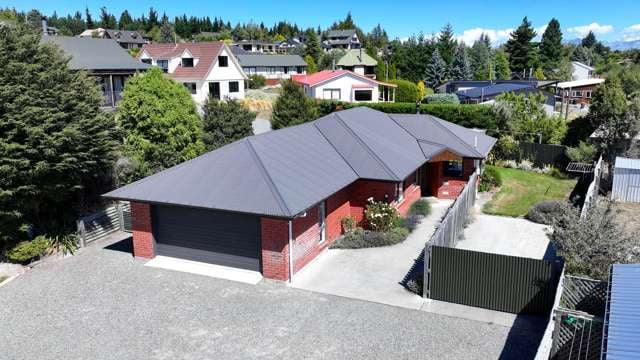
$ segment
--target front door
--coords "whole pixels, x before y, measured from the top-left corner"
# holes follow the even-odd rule
[[[320,237],[319,242],[321,243],[325,241],[326,235],[326,202],[324,201],[319,204],[318,209],[318,223],[320,231]]]
[[[220,83],[218,82],[210,82],[209,85],[209,91],[210,95],[212,98],[220,100]]]

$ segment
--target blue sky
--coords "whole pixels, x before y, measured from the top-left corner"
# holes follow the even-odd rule
[[[640,40],[640,0],[582,0],[578,2],[562,0],[548,1],[496,0],[492,1],[474,0],[439,1],[427,0],[420,1],[360,0],[353,1],[329,0],[318,1],[296,0],[269,1],[261,0],[221,1],[217,0],[201,1],[194,0],[182,1],[168,1],[162,0],[150,2],[140,1],[94,0],[76,1],[60,0],[56,1],[34,0],[0,0],[0,7],[15,7],[21,10],[37,8],[47,15],[56,10],[60,15],[89,7],[94,17],[98,16],[100,7],[106,5],[109,11],[118,15],[125,8],[137,15],[147,12],[149,7],[154,6],[161,14],[164,10],[171,17],[184,13],[188,15],[220,17],[233,23],[253,21],[270,25],[279,20],[287,20],[303,26],[324,27],[341,18],[350,10],[356,22],[363,30],[368,31],[378,23],[382,24],[391,37],[405,38],[421,31],[427,34],[438,32],[441,27],[448,22],[452,24],[457,35],[468,43],[474,40],[483,30],[488,32],[494,41],[501,42],[507,38],[509,31],[516,27],[524,16],[528,16],[536,28],[542,30],[544,25],[553,17],[559,18],[566,40],[582,37],[591,28],[600,40]]]

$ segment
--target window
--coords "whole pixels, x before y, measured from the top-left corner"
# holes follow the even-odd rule
[[[257,72],[256,67],[247,67],[245,68],[244,69],[245,73],[250,74],[256,74]]]
[[[168,70],[168,60],[157,60],[156,62],[157,66],[161,68],[165,74]]]
[[[148,64],[151,64],[152,63],[151,59],[147,58],[145,59],[141,59],[141,62]]]
[[[572,93],[572,97],[582,97],[582,91],[573,91]]]
[[[462,177],[463,171],[463,162],[460,160],[457,160],[453,161],[447,161],[443,162],[443,172],[444,176],[451,177]]]
[[[319,243],[321,243],[325,241],[326,235],[326,202],[324,201],[319,204],[318,209],[318,223],[320,230],[320,236]]]
[[[221,67],[228,67],[228,57],[226,56],[218,56],[218,65]]]
[[[196,94],[196,83],[191,82],[187,82],[182,84],[188,89],[191,94]]]
[[[371,101],[372,99],[372,90],[356,90],[355,89],[354,94],[355,101]]]
[[[592,91],[585,91],[585,97],[587,98],[591,98],[592,96]]]
[[[395,188],[395,198],[398,203],[403,201],[404,199],[404,186],[403,182],[397,182]]]
[[[182,58],[182,66],[185,67],[192,67],[194,66],[194,62],[193,58]]]
[[[340,89],[323,89],[323,99],[328,100],[340,100],[341,96]]]
[[[229,82],[229,92],[231,93],[235,93],[239,92],[239,83],[236,81],[233,81]]]

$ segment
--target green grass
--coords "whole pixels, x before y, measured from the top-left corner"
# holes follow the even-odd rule
[[[515,217],[524,216],[533,205],[542,201],[556,199],[567,199],[577,181],[570,179],[558,179],[551,176],[517,169],[494,167],[501,175],[503,183],[498,192],[493,196],[491,200],[484,205],[483,210],[485,213]]]
[[[2,276],[0,276],[0,283],[4,282],[8,277]]]

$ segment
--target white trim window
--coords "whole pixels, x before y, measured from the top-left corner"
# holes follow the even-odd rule
[[[197,92],[197,87],[195,82],[186,82],[182,84],[188,89],[188,91],[192,94],[196,94]]]
[[[327,202],[323,201],[318,205],[318,225],[320,230],[320,234],[319,243],[323,243],[325,241],[326,237],[326,203]]]
[[[339,89],[323,89],[323,99],[328,100],[340,100],[341,98],[341,90]]]
[[[354,90],[354,101],[358,101],[359,102],[361,101],[368,102],[372,101],[373,97],[373,90],[371,89],[362,89],[360,90]]]
[[[404,199],[404,186],[403,182],[397,182],[395,188],[395,198],[398,203],[402,202]]]

